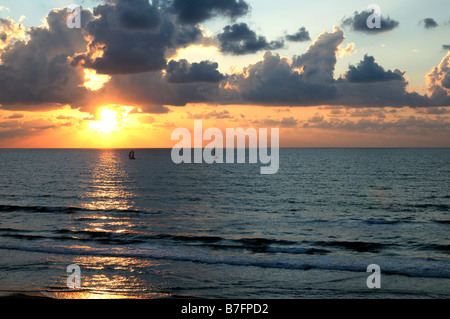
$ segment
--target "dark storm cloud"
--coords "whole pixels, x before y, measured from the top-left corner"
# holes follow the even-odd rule
[[[0,103],[3,109],[21,110],[37,110],[57,108],[68,103],[75,105],[84,97],[87,92],[82,86],[84,79],[83,71],[72,68],[66,58],[86,48],[87,43],[81,29],[71,29],[67,27],[66,22],[68,13],[64,10],[53,10],[46,18],[48,27],[39,27],[28,30],[29,41],[20,40],[11,45],[1,52],[0,58],[3,62],[0,66]],[[93,18],[89,10],[81,10],[82,21],[86,23]]]
[[[176,14],[182,23],[194,24],[199,23],[216,16],[220,15],[235,18],[242,16],[248,13],[250,6],[243,0],[192,0],[188,1],[184,0],[173,0],[173,2],[169,9],[169,11]]]
[[[390,71],[391,70],[386,71],[379,65],[375,61],[374,57],[365,55],[363,60],[356,67],[352,65],[349,66],[349,69],[345,75],[345,78],[350,82],[376,82],[383,81],[398,80],[403,81],[403,75]]]
[[[309,34],[309,32],[304,28],[306,27],[301,27],[296,33],[288,35],[285,36],[286,40],[293,42],[302,42],[309,41],[311,40]]]
[[[369,34],[375,34],[389,31],[399,26],[399,22],[390,18],[390,17],[384,18],[386,17],[381,16],[381,28],[369,28],[367,24],[367,19],[374,13],[370,11],[362,11],[360,12],[355,12],[353,16],[348,18],[344,18],[342,21],[342,26],[351,28],[353,31],[362,32]]]
[[[86,31],[94,38],[89,46],[89,51],[75,56],[72,64],[94,69],[99,73],[106,74],[122,74],[139,73],[149,71],[159,71],[166,67],[166,55],[170,50],[174,51],[179,48],[185,47],[191,44],[202,42],[202,33],[198,26],[182,25],[177,25],[169,15],[162,10],[158,11],[147,0],[141,0],[131,3],[125,0],[119,0],[116,5],[106,4],[100,5],[94,9],[94,15],[98,18],[87,24]],[[102,55],[95,54],[100,50]]]
[[[422,20],[421,19],[421,23],[423,23],[425,29],[432,29],[438,27],[438,23],[432,18],[426,18]]]
[[[264,36],[258,36],[254,31],[250,29],[246,23],[239,23],[237,24],[229,25],[224,28],[222,33],[218,34],[217,38],[220,44],[220,48],[223,53],[228,53],[236,55],[242,55],[251,53],[255,53],[262,50],[275,50],[284,47],[284,41],[274,41],[268,42]]]
[[[168,82],[175,83],[183,83],[206,82],[210,82],[215,83],[219,82],[225,78],[217,69],[219,64],[208,61],[203,61],[199,63],[189,63],[187,60],[183,59],[179,61],[170,61],[166,69],[167,73],[167,78]]]

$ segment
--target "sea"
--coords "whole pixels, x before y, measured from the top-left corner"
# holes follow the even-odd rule
[[[20,295],[62,299],[112,299],[121,298],[144,299],[177,298],[296,299],[450,298],[450,149],[301,149],[280,149],[279,172],[273,175],[260,175],[261,164],[173,164],[170,149],[134,149],[136,160],[130,160],[126,149],[0,149],[0,296]],[[79,285],[69,285],[73,278],[79,278]],[[378,265],[378,271],[372,272],[371,265]]]

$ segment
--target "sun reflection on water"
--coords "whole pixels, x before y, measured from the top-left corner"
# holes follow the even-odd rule
[[[127,210],[133,208],[133,199],[135,195],[128,186],[131,182],[127,173],[126,167],[123,162],[127,159],[119,152],[108,150],[100,150],[98,158],[93,162],[90,170],[91,174],[87,188],[82,197],[89,201],[83,204],[83,208],[91,210]]]
[[[170,297],[169,294],[158,292],[158,287],[152,286],[140,276],[143,272],[147,272],[151,269],[159,265],[156,261],[144,260],[139,260],[132,258],[112,257],[82,256],[74,259],[73,263],[79,265],[82,270],[81,275],[81,288],[72,290],[65,287],[65,282],[61,282],[61,278],[59,278],[59,282],[55,284],[55,288],[42,293],[48,297],[59,299],[153,299]]]

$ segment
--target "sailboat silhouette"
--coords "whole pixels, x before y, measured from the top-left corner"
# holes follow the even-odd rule
[[[132,160],[136,159],[135,156],[134,150],[133,152],[132,150],[129,154],[129,159]]]

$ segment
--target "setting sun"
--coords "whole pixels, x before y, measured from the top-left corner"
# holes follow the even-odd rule
[[[93,121],[90,125],[91,128],[93,128],[102,133],[109,133],[115,129],[118,128],[118,118],[117,113],[113,110],[109,109],[108,107],[104,107],[100,112],[100,120],[96,121]]]
[[[117,120],[117,116],[116,112],[107,108],[103,108],[100,114],[101,119],[100,123],[101,127],[105,132],[109,132],[116,128],[117,126],[118,121]]]

